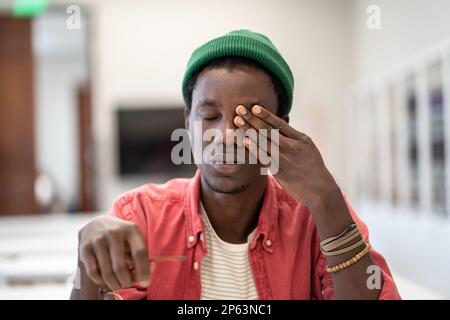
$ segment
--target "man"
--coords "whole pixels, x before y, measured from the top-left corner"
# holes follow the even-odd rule
[[[288,65],[267,37],[247,30],[239,30],[210,41],[195,50],[188,64],[183,83],[183,94],[186,104],[185,121],[191,135],[195,139],[194,123],[200,121],[202,130],[215,129],[223,134],[224,139],[214,142],[222,146],[237,145],[236,138],[228,138],[227,129],[266,131],[266,138],[271,139],[267,131],[279,132],[277,141],[264,145],[268,155],[276,149],[277,170],[273,175],[261,175],[261,162],[249,164],[250,156],[261,157],[251,146],[261,147],[260,139],[244,138],[247,163],[201,162],[193,179],[174,179],[163,185],[148,184],[125,194],[115,202],[109,216],[96,218],[79,232],[79,282],[72,292],[72,298],[99,299],[108,296],[123,299],[396,299],[400,296],[383,257],[369,246],[366,227],[357,217],[326,167],[318,150],[310,138],[288,124],[293,92],[293,77]],[[203,149],[213,142],[203,141]]]

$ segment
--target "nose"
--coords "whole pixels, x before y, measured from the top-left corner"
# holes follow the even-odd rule
[[[234,135],[234,130],[238,129],[237,128],[234,123],[234,118],[235,114],[233,115],[226,115],[228,116],[222,118],[222,120],[215,129],[219,131],[221,135],[216,135],[214,138],[214,143],[216,144],[220,144],[224,147],[224,153],[227,146],[234,146],[236,141],[235,142],[236,139]]]
[[[235,139],[234,132],[237,128],[234,123],[234,114],[231,116],[227,117],[224,123],[222,131],[222,135],[224,138],[224,144],[225,146],[230,145],[234,145],[235,143]]]

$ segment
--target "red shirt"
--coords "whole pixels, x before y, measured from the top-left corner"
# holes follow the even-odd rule
[[[110,214],[135,223],[140,227],[147,245],[150,257],[167,256],[186,256],[187,260],[167,263],[157,263],[151,275],[151,282],[148,289],[137,287],[115,291],[125,299],[201,299],[201,272],[202,260],[207,253],[203,224],[199,207],[200,197],[200,170],[192,179],[173,179],[162,185],[148,184],[128,192],[115,202]],[[290,197],[272,176],[268,176],[267,186],[256,232],[249,249],[249,258],[259,299],[333,299],[333,286],[331,274],[326,272],[326,259],[320,251],[318,233],[311,214],[307,207]],[[400,297],[385,260],[379,253],[371,248],[371,255],[382,271],[384,282],[379,299],[399,299]],[[368,241],[368,229],[358,218],[346,199],[349,210],[367,242]]]

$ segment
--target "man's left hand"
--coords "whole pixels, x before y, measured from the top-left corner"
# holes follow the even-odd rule
[[[278,149],[278,159],[276,154],[271,154],[271,150],[269,141],[267,143],[267,152],[274,162],[278,160],[278,172],[274,176],[279,183],[287,190],[287,192],[297,200],[303,203],[311,209],[330,196],[334,198],[340,191],[334,179],[326,167],[318,149],[310,137],[292,127],[285,121],[259,105],[255,105],[249,110],[242,105],[236,108],[237,115],[233,121],[240,129],[245,130],[253,128],[257,131],[265,129],[269,132],[274,129],[277,129],[279,134]],[[250,148],[251,143],[255,144],[259,143],[247,137],[245,145],[250,152],[259,148]],[[269,140],[271,135],[270,132],[267,136]],[[258,157],[259,153],[253,155]],[[238,118],[243,118],[243,122]]]

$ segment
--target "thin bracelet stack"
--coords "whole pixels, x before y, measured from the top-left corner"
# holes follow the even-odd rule
[[[365,241],[360,232],[356,224],[357,223],[352,223],[347,229],[340,234],[336,236],[323,240],[320,244],[320,249],[322,253],[326,256],[335,256],[343,254],[355,249],[361,246]],[[335,266],[327,266],[326,271],[330,273],[336,272],[344,269],[357,262],[371,250],[369,244],[366,244],[365,248],[359,252],[351,258]],[[358,238],[359,236],[360,240],[352,244],[350,244],[353,240]]]

